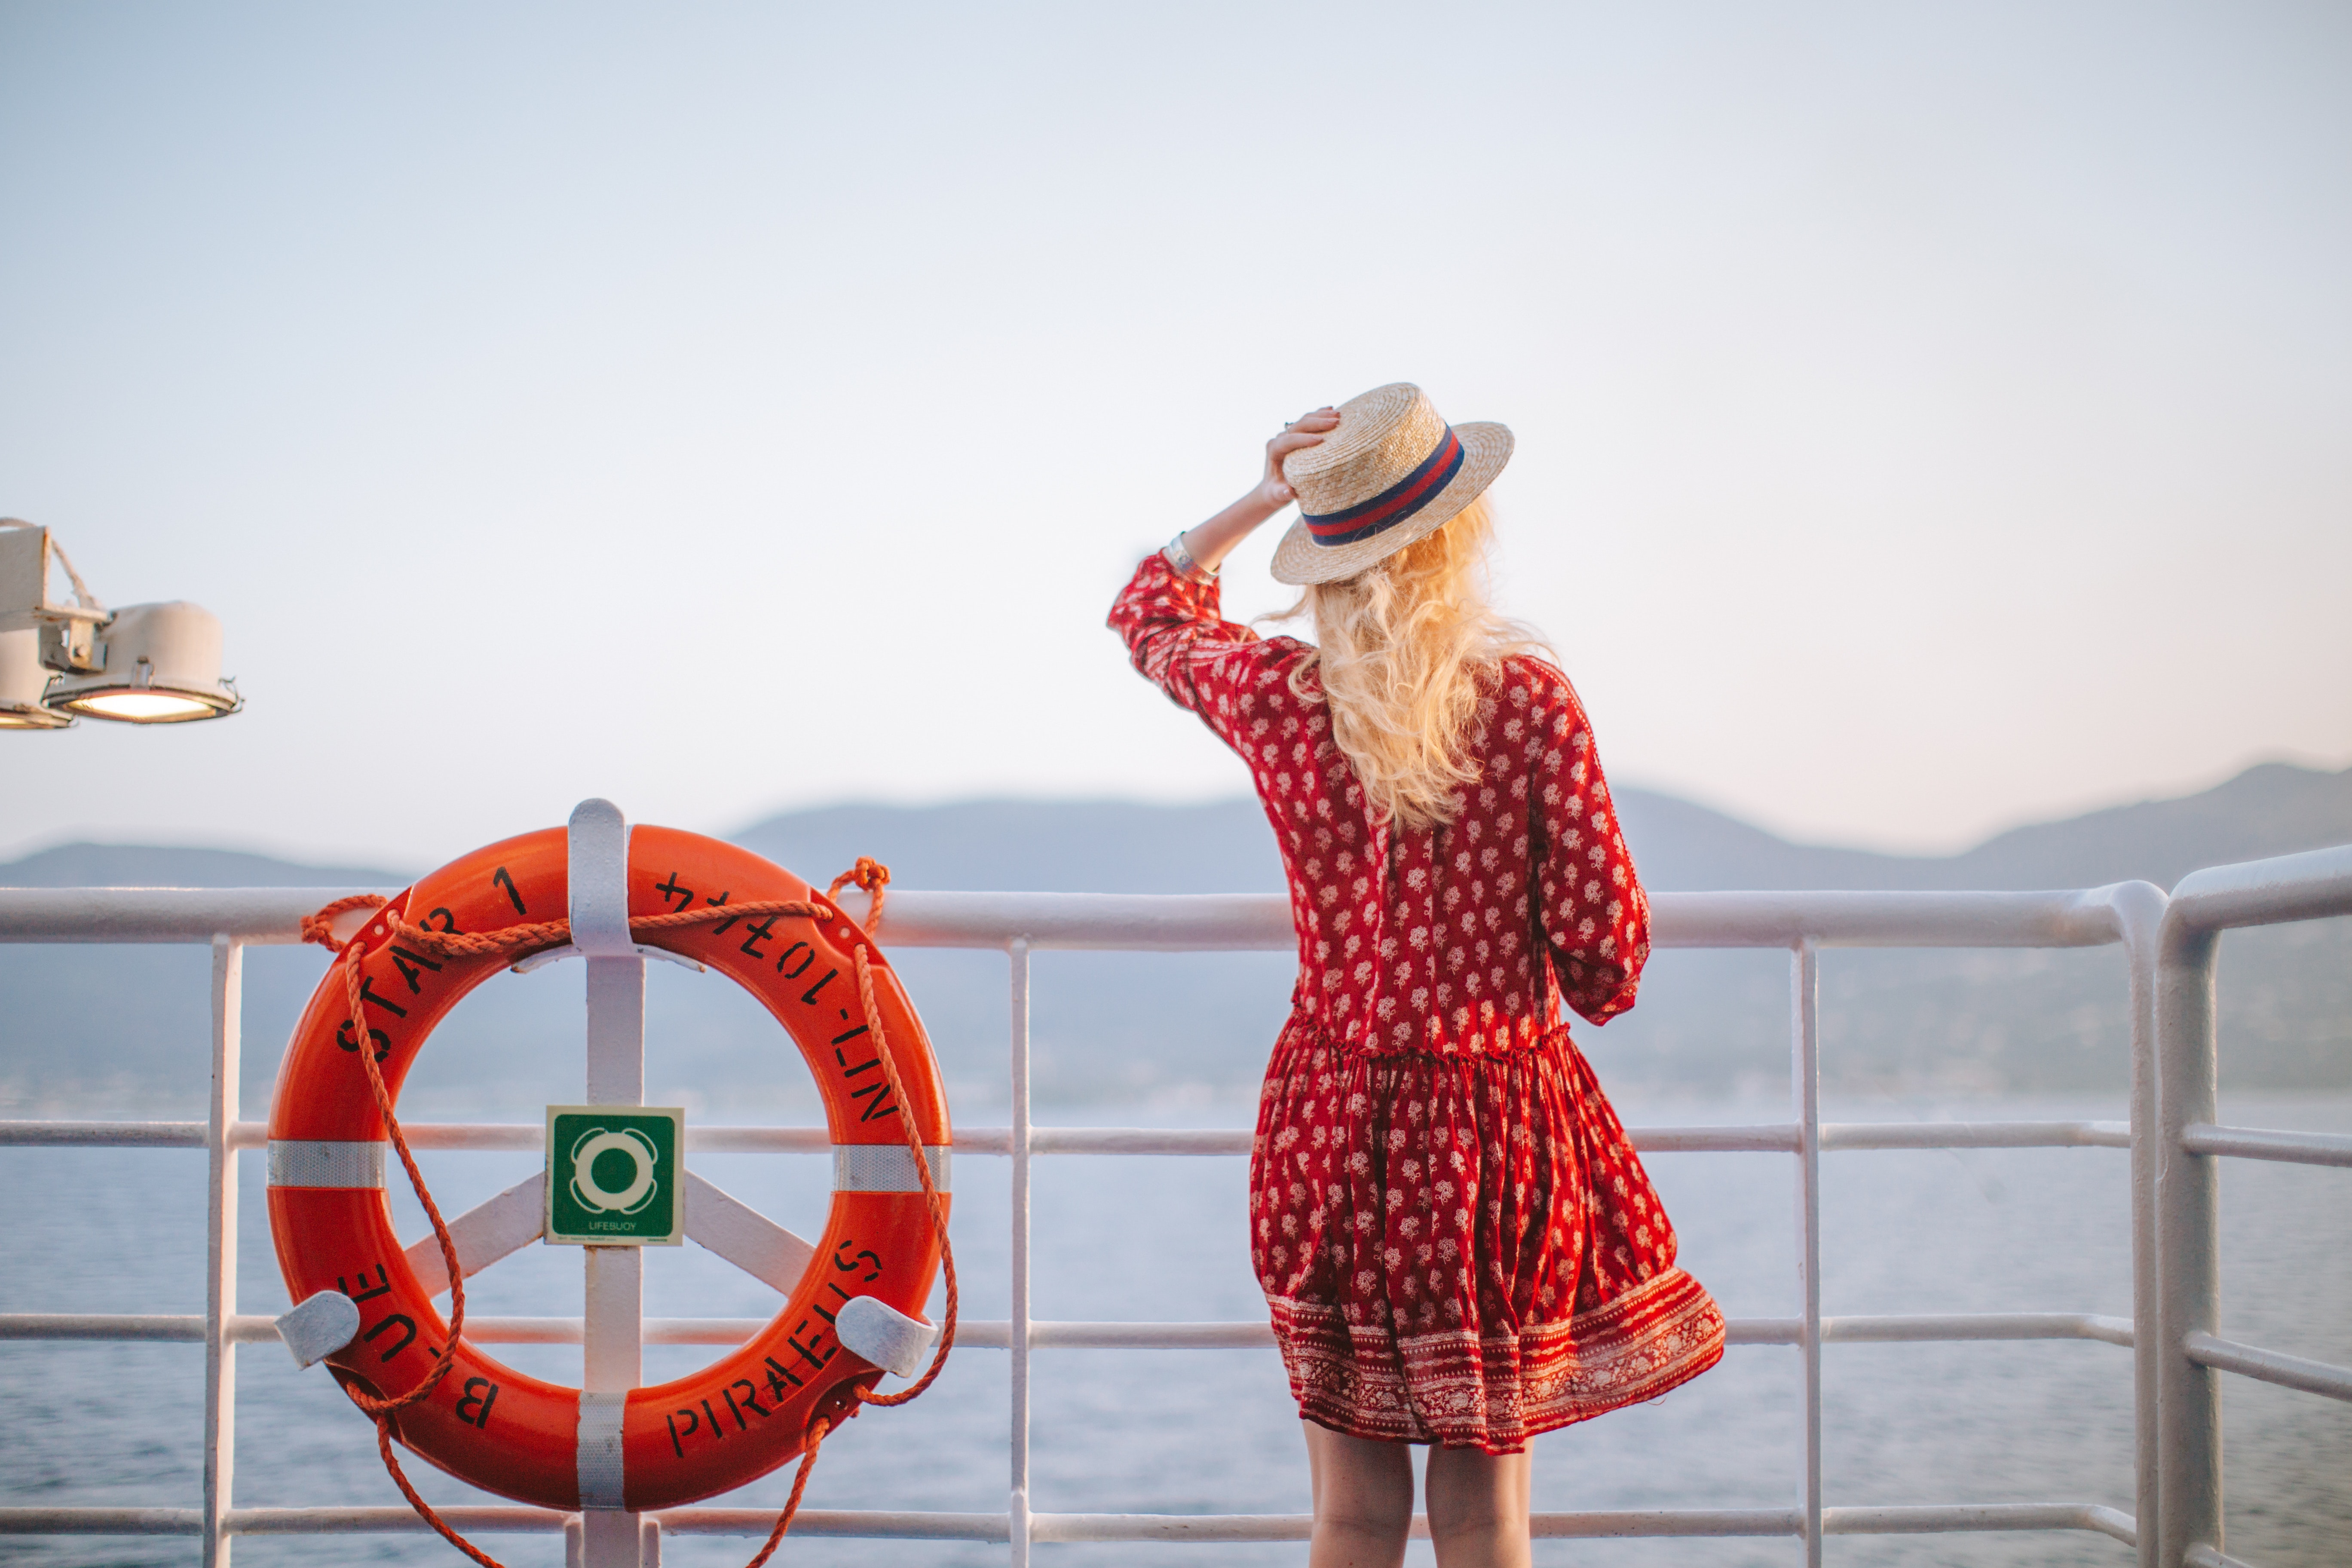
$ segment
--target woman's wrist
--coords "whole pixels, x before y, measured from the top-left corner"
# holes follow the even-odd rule
[[[1266,497],[1264,485],[1254,489],[1215,515],[1181,534],[1188,553],[1204,572],[1214,574],[1223,559],[1241,541],[1281,510],[1286,502]]]
[[[1217,573],[1214,567],[1202,565],[1188,548],[1186,532],[1180,532],[1162,549],[1161,555],[1178,574],[1199,585],[1206,585],[1216,581]]]

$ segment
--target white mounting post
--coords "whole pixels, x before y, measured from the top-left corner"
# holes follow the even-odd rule
[[[644,1103],[645,964],[631,938],[627,912],[628,824],[617,805],[593,798],[578,805],[567,826],[567,874],[572,940],[586,963],[586,1104],[638,1106]],[[585,1276],[582,1435],[583,1503],[582,1568],[639,1568],[646,1557],[637,1516],[621,1510],[617,1496],[602,1508],[589,1503],[590,1444],[600,1440],[617,1449],[622,1396],[642,1383],[642,1250],[635,1247],[583,1247]]]
[[[2155,1527],[2159,1563],[2235,1562],[2221,1554],[2226,1545],[2221,1373],[2189,1358],[2185,1342],[2191,1333],[2220,1331],[2220,1204],[2218,1158],[2184,1148],[2187,1127],[2218,1121],[2217,960],[2221,931],[2181,919],[2183,905],[2176,900],[2164,920],[2158,979],[2156,1202],[2158,1212],[2157,1371],[2161,1453]],[[2142,1517],[2143,1539],[2151,1527]]]
[[[1801,1313],[1801,1418],[1804,1452],[1801,1498],[1807,1568],[1821,1568],[1822,1558],[1821,1330],[1819,986],[1818,951],[1812,939],[1807,937],[1793,947],[1791,969],[1792,1089],[1799,1139],[1796,1192]]]
[[[236,1311],[238,1156],[229,1139],[240,1108],[242,946],[226,934],[216,934],[212,941],[213,1079],[208,1129],[209,1189],[205,1426],[205,1446],[202,1561],[205,1568],[228,1568],[233,1541],[226,1529],[233,1489],[236,1397],[236,1347],[228,1333]]]
[[[1030,1298],[1031,1183],[1030,942],[1016,937],[1009,945],[1011,965],[1012,1265],[1009,1346],[1011,1354],[1011,1401],[1009,1523],[1011,1568],[1028,1568],[1031,1560],[1030,1455],[1030,1397],[1031,1333]]]

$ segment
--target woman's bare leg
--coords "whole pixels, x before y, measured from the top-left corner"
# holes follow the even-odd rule
[[[1303,1421],[1312,1479],[1314,1521],[1309,1568],[1397,1568],[1402,1562],[1412,1513],[1413,1480],[1409,1447],[1401,1443],[1369,1440],[1339,1434],[1309,1421]]]
[[[1506,1456],[1489,1455],[1476,1448],[1431,1447],[1425,1476],[1426,1508],[1439,1568],[1528,1568],[1532,1555],[1528,1521],[1530,1456],[1526,1452]]]

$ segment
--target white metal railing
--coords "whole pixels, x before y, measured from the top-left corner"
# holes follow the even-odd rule
[[[1991,1531],[2089,1530],[2137,1547],[2141,1564],[2220,1562],[2218,1421],[2210,1369],[2233,1370],[2344,1396],[2352,1375],[2214,1338],[2210,1185],[2206,1157],[2174,1162],[2161,1173],[2166,1248],[2157,1247],[2159,1148],[2352,1165],[2352,1140],[2211,1127],[2210,933],[2221,927],[2352,910],[2352,848],[2191,877],[2174,903],[2145,882],[2073,893],[1664,893],[1654,898],[1656,943],[1679,948],[1783,948],[1790,953],[1791,1118],[1775,1124],[1632,1130],[1642,1152],[1760,1152],[1793,1157],[1799,1223],[1800,1315],[1731,1321],[1731,1344],[1794,1346],[1801,1357],[1802,1491],[1790,1509],[1666,1509],[1537,1515],[1538,1536],[1786,1536],[1818,1565],[1825,1535]],[[1029,1294],[1030,1172],[1035,1155],[1247,1154],[1248,1132],[1033,1127],[1029,1094],[1030,953],[1041,948],[1176,951],[1288,949],[1295,940],[1280,897],[1002,894],[893,891],[877,935],[888,945],[999,949],[1009,955],[1012,1124],[958,1130],[957,1149],[1012,1159],[1012,1317],[961,1326],[960,1343],[1010,1351],[1012,1394],[1008,1504],[1003,1513],[809,1510],[795,1520],[794,1534],[1003,1542],[1022,1568],[1034,1542],[1287,1541],[1306,1538],[1307,1516],[1100,1514],[1033,1511],[1028,1490],[1031,1352],[1064,1347],[1207,1348],[1270,1345],[1265,1323],[1049,1322],[1032,1319]],[[0,1121],[0,1145],[206,1148],[211,1185],[207,1308],[204,1315],[0,1314],[0,1338],[184,1341],[206,1347],[205,1463],[202,1508],[0,1508],[0,1533],[200,1535],[207,1564],[226,1563],[236,1535],[415,1531],[425,1528],[406,1508],[234,1508],[235,1346],[274,1337],[270,1320],[236,1312],[236,1152],[265,1142],[264,1124],[238,1121],[242,946],[297,942],[299,918],[338,889],[0,889],[0,942],[207,942],[212,949],[214,1093],[205,1122]],[[2133,1078],[2130,1121],[1825,1124],[1819,1119],[1818,951],[1824,946],[2073,948],[2105,944],[2127,950]],[[1820,1153],[1838,1150],[2124,1146],[2131,1151],[2134,1319],[2062,1312],[1823,1317],[1820,1300]],[[2135,1349],[2135,1512],[2073,1502],[1828,1508],[1822,1498],[1821,1346],[1828,1342],[2081,1339]],[[467,1532],[565,1531],[579,1558],[583,1516],[533,1508],[482,1506],[441,1510]],[[823,1129],[689,1127],[688,1150],[790,1152],[830,1147]],[[417,1148],[539,1150],[537,1124],[410,1124]],[[653,1554],[662,1533],[765,1534],[772,1510],[701,1507],[650,1514]],[[650,1319],[641,1325],[646,1343],[736,1344],[761,1325],[751,1319]],[[468,1331],[484,1342],[581,1342],[580,1318],[478,1318]],[[2201,1017],[2204,1085],[2158,1091],[2158,927],[2164,936],[2167,1065],[2193,1074]]]
[[[2226,930],[2352,914],[2352,846],[2194,872],[2177,887],[2162,921],[2158,973],[2158,1110],[2156,1256],[2161,1276],[2147,1362],[2157,1382],[2161,1464],[2154,1529],[2160,1563],[2218,1568],[2236,1563],[2224,1555],[2220,1372],[2352,1402],[2352,1371],[2228,1340],[2219,1335],[2219,1157],[2231,1156],[2352,1168],[2352,1137],[2219,1126],[2215,974],[2220,936]]]

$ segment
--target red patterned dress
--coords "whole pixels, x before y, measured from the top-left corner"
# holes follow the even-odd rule
[[[1639,1160],[1561,1017],[1561,999],[1596,1025],[1632,1006],[1649,945],[1647,903],[1623,844],[1580,701],[1564,676],[1538,658],[1511,657],[1479,709],[1470,743],[1482,769],[1449,826],[1410,831],[1370,818],[1349,765],[1331,741],[1327,701],[1294,695],[1287,679],[1311,649],[1293,637],[1265,638],[1221,618],[1217,585],[1194,585],[1155,553],[1140,566],[1109,616],[1140,671],[1206,723],[1246,761],[1283,854],[1299,951],[1299,978],[1262,1090],[1251,1173],[1252,1252],[1295,1394],[1307,1419],[1357,1436],[1516,1452],[1534,1435],[1662,1394],[1719,1360],[1726,1330],[1711,1296],[1676,1265],[1676,1237]]]

